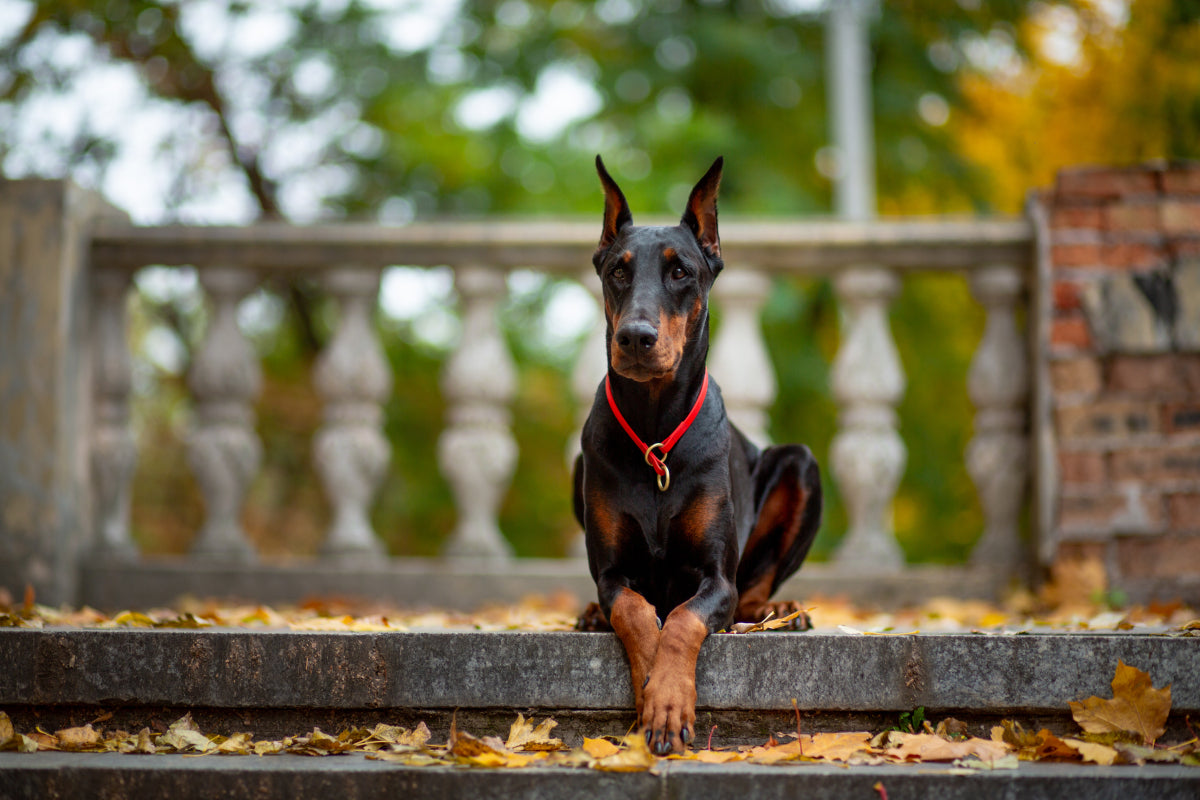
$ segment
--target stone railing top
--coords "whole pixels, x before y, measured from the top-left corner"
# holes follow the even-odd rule
[[[242,226],[176,226],[140,227],[104,222],[93,231],[91,250],[95,267],[136,269],[148,265],[190,265],[199,268],[234,265],[266,270],[322,269],[351,264],[365,267],[467,265],[497,268],[532,268],[577,275],[581,265],[588,264],[600,230],[595,221],[514,220],[477,222],[428,222],[396,227],[362,223],[299,226],[282,223],[259,223]],[[1017,218],[943,218],[938,217],[854,222],[810,219],[802,222],[732,221],[721,223],[725,250],[730,258],[766,271],[822,273],[842,266],[865,264],[913,270],[961,269],[999,263],[1025,264],[1031,261],[1033,234],[1029,221]]]

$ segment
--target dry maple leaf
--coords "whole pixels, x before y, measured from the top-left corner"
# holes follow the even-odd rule
[[[1105,699],[1094,696],[1080,702],[1068,702],[1075,720],[1087,733],[1101,734],[1121,732],[1131,732],[1141,736],[1146,744],[1153,744],[1164,732],[1171,705],[1171,685],[1154,690],[1149,674],[1119,661],[1112,683],[1113,699]]]
[[[547,718],[535,728],[532,716],[527,722],[520,712],[517,719],[511,726],[507,740],[504,744],[506,749],[513,751],[519,750],[534,751],[554,751],[566,748],[561,739],[550,738],[550,731],[557,726],[557,722],[551,718]]]
[[[855,755],[871,752],[870,744],[871,734],[866,732],[848,732],[844,733],[817,733],[810,736],[803,736],[800,741],[802,755],[807,758],[835,761],[848,761]]]
[[[887,750],[888,756],[904,761],[952,761],[970,756],[974,756],[985,762],[998,760],[1010,752],[1011,748],[1002,742],[973,738],[960,741],[949,741],[933,734],[923,733],[919,734],[905,734],[900,745]]]

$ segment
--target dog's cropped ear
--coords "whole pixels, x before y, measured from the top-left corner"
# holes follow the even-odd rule
[[[605,204],[602,234],[597,248],[593,256],[593,262],[598,270],[604,255],[611,246],[622,228],[632,223],[631,213],[623,193],[607,171],[600,156],[596,155],[596,166],[605,194]]]
[[[702,249],[710,256],[717,259],[721,258],[720,246],[717,223],[717,199],[723,165],[723,157],[718,157],[707,172],[693,188],[681,221],[695,236]]]

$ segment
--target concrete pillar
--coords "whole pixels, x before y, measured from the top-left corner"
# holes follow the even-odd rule
[[[91,523],[87,447],[91,410],[88,309],[88,232],[90,223],[103,214],[112,214],[96,195],[56,180],[0,181],[0,587],[20,599],[27,585],[32,586],[40,603],[60,603],[75,600],[77,558],[88,538]]]

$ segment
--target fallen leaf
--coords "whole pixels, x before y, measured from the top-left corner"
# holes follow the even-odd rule
[[[217,752],[221,754],[232,755],[247,755],[251,752],[253,745],[252,734],[243,732],[232,735],[217,745]]]
[[[19,752],[28,753],[37,752],[40,748],[37,742],[30,737],[22,734],[17,734],[18,742],[17,748]]]
[[[557,722],[551,718],[547,718],[535,728],[532,717],[527,721],[519,712],[517,721],[511,726],[508,738],[505,743],[505,747],[511,751],[521,750],[532,751],[552,751],[566,749],[561,739],[551,738],[549,734],[552,729],[557,726]]]
[[[35,743],[37,750],[59,750],[60,748],[56,737],[39,729],[38,729],[24,737]],[[31,751],[22,751],[25,752],[33,752]]]
[[[796,760],[805,755],[802,749],[802,742],[798,740],[780,744],[772,745],[770,744],[752,748],[746,755],[745,759],[753,763],[762,764],[774,764],[786,761]]]
[[[1118,755],[1115,748],[1105,745],[1072,738],[1067,738],[1062,740],[1079,753],[1083,760],[1102,765],[1113,765]]]
[[[93,729],[92,724],[86,726],[69,728],[57,731],[55,735],[58,740],[59,747],[63,750],[76,751],[84,750],[96,747],[101,742],[101,737],[98,732]]]
[[[143,613],[131,611],[125,611],[120,613],[112,619],[112,624],[117,626],[136,627],[154,627],[155,623],[153,619]]]
[[[203,753],[215,750],[217,746],[200,731],[192,719],[190,713],[172,723],[167,732],[157,738],[156,745],[168,747],[180,752],[191,750]]]
[[[1075,760],[1079,758],[1079,752],[1065,741],[1052,733],[1047,729],[1042,729],[1037,733],[1038,742],[1033,754],[1036,760]]]
[[[646,771],[654,767],[657,762],[647,745],[644,736],[635,733],[624,736],[623,743],[624,747],[614,754],[593,760],[590,764],[591,768],[604,771],[619,772],[635,772]]]
[[[281,741],[273,741],[261,740],[254,743],[252,751],[256,756],[272,755],[280,753],[285,750],[285,744]]]
[[[1105,699],[1094,696],[1080,702],[1068,702],[1075,720],[1087,733],[1108,733],[1126,731],[1138,734],[1146,744],[1153,744],[1164,732],[1171,705],[1170,684],[1161,689],[1154,689],[1149,674],[1120,661],[1112,683],[1113,699]]]
[[[1124,743],[1114,745],[1118,755],[1118,763],[1134,764],[1141,766],[1148,762],[1169,763],[1179,763],[1183,754],[1169,749],[1159,749],[1149,746]]]
[[[431,732],[422,720],[415,729],[410,730],[400,727],[379,723],[369,733],[368,737],[360,742],[360,746],[369,747],[376,745],[387,745],[389,749],[402,748],[420,748],[425,746],[431,737]]]
[[[605,739],[594,739],[585,737],[583,741],[582,749],[590,756],[595,759],[605,758],[614,755],[620,751],[620,747]]]
[[[811,736],[803,736],[800,740],[799,749],[804,758],[821,759],[835,761],[847,761],[856,754],[870,751],[871,734],[864,732],[849,732],[847,733],[818,733]]]
[[[10,719],[5,712],[0,711],[0,750],[4,750],[16,747],[17,743],[16,732]]]
[[[1011,749],[1006,743],[978,738],[970,738],[960,741],[949,741],[933,734],[923,733],[919,734],[904,734],[901,744],[887,751],[888,756],[904,761],[951,761],[973,755],[983,761],[994,761],[1008,755]]]
[[[720,764],[741,760],[741,754],[731,751],[698,750],[691,756],[693,760],[699,761],[703,763]]]

